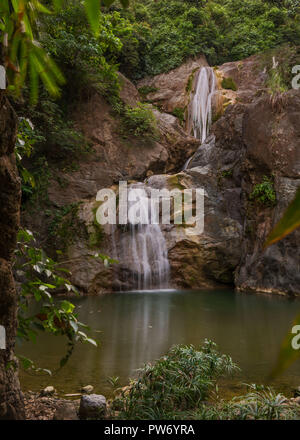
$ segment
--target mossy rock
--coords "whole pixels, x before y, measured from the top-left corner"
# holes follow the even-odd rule
[[[183,124],[185,120],[185,118],[186,108],[177,107],[176,106],[172,112],[171,112],[173,116],[177,117],[179,120],[181,124]]]
[[[176,188],[181,190],[181,191],[185,189],[185,187],[181,184],[180,179],[181,178],[177,175],[173,175],[168,178],[168,184],[172,190]]]
[[[235,91],[237,91],[237,86],[233,79],[234,78],[229,77],[227,78],[223,78],[221,85],[223,89],[229,89]]]

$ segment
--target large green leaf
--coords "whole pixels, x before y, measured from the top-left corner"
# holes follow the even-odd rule
[[[274,368],[270,375],[270,379],[274,378],[280,374],[290,366],[295,361],[300,358],[300,349],[296,350],[292,347],[292,341],[296,334],[289,331],[286,336],[281,346],[278,358]],[[295,320],[292,326],[292,328],[297,325],[300,325],[300,314]]]
[[[300,188],[298,188],[295,199],[289,205],[280,221],[277,224],[268,237],[266,241],[265,246],[269,246],[274,243],[280,240],[292,232],[300,226]]]
[[[99,0],[85,0],[85,5],[86,13],[92,29],[95,34],[97,35],[99,34],[100,16],[100,4]]]

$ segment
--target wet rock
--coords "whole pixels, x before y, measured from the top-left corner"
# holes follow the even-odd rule
[[[47,386],[47,387],[42,390],[41,389],[40,395],[44,397],[46,397],[53,396],[56,392],[55,388],[52,386]]]
[[[82,419],[97,419],[101,418],[105,415],[106,411],[106,398],[102,395],[93,394],[89,395],[83,395],[81,398],[79,412],[79,417]]]
[[[79,420],[78,413],[78,404],[74,402],[68,401],[59,401],[59,403],[57,403],[57,407],[53,417],[54,420]]]
[[[201,56],[196,59],[190,59],[180,66],[166,73],[160,74],[150,78],[143,79],[138,83],[138,87],[151,87],[153,91],[147,94],[147,99],[161,107],[164,112],[171,112],[178,108],[183,109],[189,104],[189,91],[191,90],[193,82],[193,77],[196,71],[198,71],[200,67],[207,66],[208,64],[204,56]]]
[[[94,387],[90,385],[86,385],[88,386],[85,386],[81,388],[81,392],[85,394],[91,394],[93,392],[94,388]]]

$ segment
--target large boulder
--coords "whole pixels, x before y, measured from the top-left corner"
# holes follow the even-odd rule
[[[146,78],[139,81],[138,86],[141,90],[144,88],[151,91],[147,94],[147,99],[156,104],[159,105],[164,112],[172,112],[176,109],[182,109],[186,108],[189,102],[189,96],[192,86],[195,73],[203,66],[208,66],[206,59],[202,54],[197,58],[190,58],[182,65],[168,72],[157,75],[153,77]]]
[[[106,398],[102,395],[92,394],[90,395],[83,395],[81,398],[79,410],[79,415],[80,419],[98,419],[103,418],[106,412]]]

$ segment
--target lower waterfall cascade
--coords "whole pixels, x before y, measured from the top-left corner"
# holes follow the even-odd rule
[[[131,185],[128,189],[128,206],[129,210],[128,223],[128,233],[123,235],[121,243],[121,260],[126,261],[126,265],[130,272],[130,284],[138,290],[151,290],[155,288],[163,289],[168,287],[169,281],[170,266],[168,259],[168,253],[165,238],[159,224],[151,224],[151,217],[150,200],[146,185],[141,183]],[[136,223],[130,215],[130,210],[136,200],[138,200],[140,208],[139,216],[142,220],[141,223]]]

